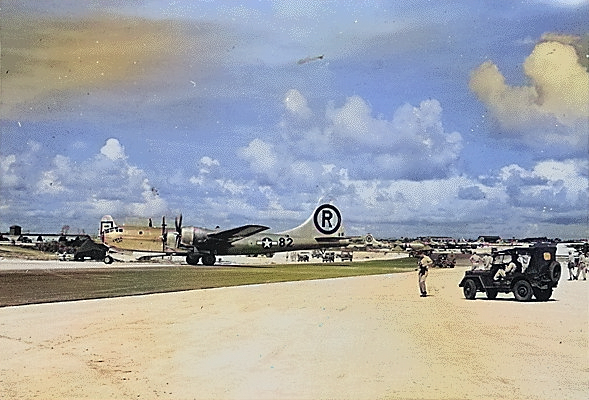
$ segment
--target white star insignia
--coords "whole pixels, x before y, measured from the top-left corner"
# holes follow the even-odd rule
[[[263,248],[268,249],[272,247],[274,243],[270,238],[265,238],[260,241],[257,242],[258,245],[262,245]]]

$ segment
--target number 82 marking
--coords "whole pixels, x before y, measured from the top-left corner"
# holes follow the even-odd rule
[[[280,239],[279,237],[278,243],[279,247],[291,247],[293,244],[293,239],[289,237],[286,238],[282,237]]]

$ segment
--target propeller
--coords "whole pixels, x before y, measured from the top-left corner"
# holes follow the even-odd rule
[[[181,242],[182,226],[182,214],[178,214],[180,215],[175,217],[175,228],[177,233],[175,243],[175,247],[177,248],[179,247]]]
[[[162,219],[162,251],[164,251],[165,253],[167,241],[167,233],[166,229],[165,216],[163,216]]]

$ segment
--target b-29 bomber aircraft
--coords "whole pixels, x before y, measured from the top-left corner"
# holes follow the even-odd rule
[[[102,243],[110,248],[105,258],[105,263],[109,264],[116,260],[124,260],[129,253],[142,253],[140,258],[149,258],[163,256],[185,256],[187,264],[196,265],[201,261],[205,265],[215,265],[216,256],[231,255],[246,255],[267,254],[276,252],[306,250],[345,246],[349,243],[349,238],[345,236],[340,210],[331,204],[322,204],[316,208],[311,216],[298,227],[279,233],[266,233],[269,227],[253,224],[241,226],[225,230],[201,228],[192,226],[182,227],[182,215],[175,219],[175,230],[168,230],[164,216],[161,227],[154,227],[151,223],[147,226],[117,226],[113,218],[107,215],[101,219],[100,230]]]

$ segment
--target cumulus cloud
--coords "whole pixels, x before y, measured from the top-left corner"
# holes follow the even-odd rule
[[[459,199],[466,200],[480,200],[485,198],[485,194],[484,193],[480,188],[479,186],[467,186],[469,187],[464,187],[459,189],[457,194]]]
[[[15,168],[16,160],[16,155],[12,154],[4,157],[0,157],[0,182],[2,187],[9,188],[15,188],[20,180]]]
[[[43,227],[43,220],[59,221],[66,219],[74,219],[81,223],[90,226],[104,214],[123,216],[152,216],[163,215],[168,209],[167,201],[158,194],[145,171],[128,162],[123,147],[117,139],[109,139],[97,153],[80,162],[75,162],[65,155],[55,155],[46,163],[41,155],[47,150],[36,142],[31,142],[23,153],[0,156],[0,187],[4,193],[0,205],[6,217],[18,219],[19,215],[29,216],[36,213],[38,204],[43,204],[43,215],[39,216],[39,226],[30,229],[50,229]]]
[[[405,213],[419,209],[432,201],[427,185],[439,178],[439,188],[443,187],[443,179],[452,179],[456,174],[455,162],[459,159],[462,148],[462,136],[457,132],[447,132],[442,123],[442,108],[439,102],[433,99],[423,101],[417,106],[406,104],[395,110],[389,118],[381,115],[376,116],[367,102],[359,96],[351,96],[340,107],[332,103],[324,105],[324,113],[316,111],[309,124],[303,126],[290,119],[284,119],[278,126],[278,133],[255,139],[237,151],[238,156],[247,162],[251,170],[259,177],[258,184],[269,184],[274,196],[281,197],[285,208],[285,197],[292,203],[300,203],[320,194],[324,198],[334,198],[341,202],[352,201],[352,209],[378,207],[377,219],[390,218],[390,208],[401,210],[396,217],[402,217]],[[292,104],[307,105],[306,99],[300,91],[289,90],[285,97],[296,99]],[[474,182],[462,180],[460,186],[475,186]],[[450,197],[454,202],[457,197],[455,189]],[[301,109],[293,106],[293,110]]]
[[[349,170],[374,175],[377,171],[385,177],[400,179],[422,179],[433,176],[447,176],[452,173],[452,167],[462,148],[462,138],[458,132],[445,132],[441,120],[442,109],[438,100],[425,100],[417,107],[406,104],[395,111],[391,121],[381,117],[374,117],[368,104],[358,96],[353,96],[340,108],[328,109],[327,114],[328,125],[327,130],[333,138],[335,147],[343,147],[343,151],[358,154],[363,163]]]
[[[570,159],[563,161],[550,160],[539,162],[529,168],[514,164],[503,167],[492,178],[457,176],[441,179],[431,179],[419,181],[401,180],[360,180],[341,177],[340,184],[349,189],[337,198],[347,209],[362,210],[361,214],[349,217],[366,231],[378,233],[383,224],[407,235],[425,235],[424,229],[431,229],[433,234],[442,231],[458,237],[469,231],[490,232],[506,237],[521,235],[539,235],[538,226],[547,226],[564,237],[572,237],[586,233],[586,211],[589,207],[589,194],[587,169],[589,165],[588,160]]]
[[[248,161],[255,173],[264,173],[269,177],[298,180],[307,176],[306,182],[324,183],[324,165],[335,165],[345,169],[354,177],[375,177],[418,180],[427,178],[449,176],[454,173],[454,165],[462,149],[462,136],[457,132],[447,132],[442,125],[442,108],[439,102],[433,99],[423,101],[417,106],[406,104],[395,111],[390,119],[374,115],[371,106],[361,96],[350,96],[339,108],[332,103],[326,104],[323,118],[314,118],[311,124],[302,127],[294,121],[286,119],[280,124],[281,134],[252,141],[248,147],[239,151],[240,156]],[[298,111],[308,103],[302,93],[293,89],[288,92],[286,98],[292,98],[298,106],[292,108]]]
[[[117,139],[112,138],[107,140],[105,145],[100,149],[100,153],[105,156],[109,159],[114,161],[119,159],[123,160],[127,158],[125,153],[124,148]]]
[[[208,156],[204,156],[197,162],[198,174],[191,176],[188,181],[194,185],[200,186],[203,188],[208,185],[209,186],[216,180],[217,182],[222,181],[219,170],[221,163],[216,159],[214,159]],[[209,190],[212,188],[208,187],[207,190]]]
[[[530,208],[540,212],[548,208],[560,211],[576,211],[585,214],[589,203],[589,191],[587,170],[589,163],[586,159],[570,159],[562,161],[549,160],[538,162],[532,169],[526,169],[516,164],[512,164],[504,167],[499,171],[495,185],[502,188],[507,197],[507,203],[514,206]]]
[[[538,96],[536,102],[541,112],[554,115],[558,121],[568,126],[572,126],[578,119],[588,118],[589,90],[589,73],[580,65],[577,54],[573,46],[555,41],[547,41],[537,45],[532,53],[526,60],[524,64],[524,72],[532,79]]]
[[[525,74],[530,80],[531,86],[512,86],[506,83],[505,78],[496,65],[490,61],[485,62],[472,73],[470,84],[471,89],[487,107],[503,131],[509,132],[512,138],[533,148],[541,148],[549,152],[565,152],[565,157],[573,149],[580,151],[586,148],[586,134],[589,128],[589,90],[589,73],[581,64],[576,48],[572,43],[581,39],[568,36],[545,35],[545,41],[538,43],[523,64]]]
[[[267,205],[275,203],[278,197],[280,206],[298,208],[310,199],[316,202],[318,197],[336,199],[340,205],[350,201],[352,209],[364,209],[378,206],[377,218],[390,218],[388,207],[403,209],[399,216],[433,200],[424,185],[436,179],[452,179],[456,173],[455,163],[459,159],[462,146],[462,136],[457,132],[447,132],[442,125],[442,107],[437,100],[425,100],[417,106],[406,104],[397,109],[388,120],[383,116],[375,116],[369,104],[359,96],[351,96],[339,108],[333,104],[325,104],[323,112],[313,111],[314,116],[305,126],[290,118],[284,119],[278,125],[278,133],[254,139],[246,146],[238,149],[237,153],[240,158],[248,163],[249,168],[257,177],[254,182],[247,182],[249,186],[271,186],[272,199],[266,190],[256,195],[265,197]],[[386,188],[396,179],[407,183],[405,188],[396,190]],[[304,96],[296,90],[297,104],[307,104]],[[421,191],[420,195],[403,191],[407,187]],[[197,181],[203,187],[211,188],[204,178]],[[475,185],[471,182],[464,182],[462,186]],[[295,92],[291,90],[287,96],[292,96]],[[452,200],[457,199],[454,192]]]
[[[200,176],[209,175],[217,168],[220,166],[220,162],[217,160],[207,156],[204,156],[199,160],[198,164],[199,174]]]
[[[200,159],[199,164],[200,164],[207,167],[219,166],[220,165],[219,161],[210,157],[206,156],[205,156]]]
[[[290,89],[287,93],[284,98],[283,103],[286,109],[293,114],[297,116],[305,119],[310,117],[312,113],[307,103],[306,99],[299,91],[295,89]]]
[[[273,145],[260,139],[255,139],[250,142],[248,146],[239,150],[238,155],[250,163],[250,167],[257,173],[266,174],[272,176],[276,174],[276,169],[278,165],[278,158]]]
[[[150,184],[149,179],[144,177],[140,186],[142,190],[141,193],[141,198],[129,204],[123,208],[124,212],[128,215],[141,216],[141,217],[165,214],[168,208],[166,200],[159,196],[156,189]],[[144,176],[143,171],[137,170],[137,174]],[[117,215],[122,211],[118,210]]]

